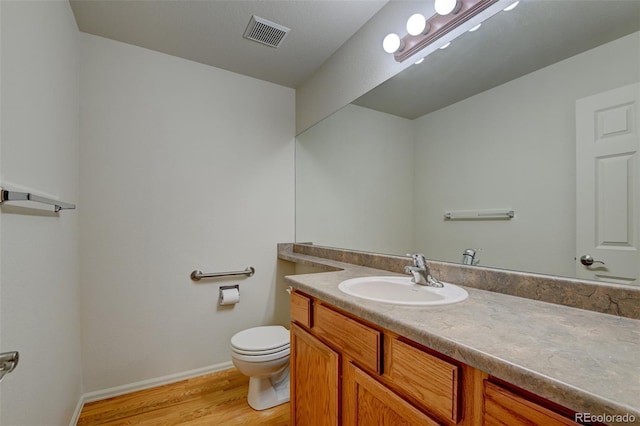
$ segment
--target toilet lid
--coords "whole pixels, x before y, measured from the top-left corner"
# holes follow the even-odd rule
[[[290,339],[289,330],[282,326],[264,326],[260,327],[256,327],[244,330],[235,334],[231,339],[231,346],[241,351],[258,352],[270,351],[282,348],[289,345]]]

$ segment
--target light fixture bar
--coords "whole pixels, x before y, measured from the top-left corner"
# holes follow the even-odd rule
[[[415,36],[409,34],[400,40],[404,43],[404,47],[394,54],[396,61],[402,62],[438,39],[499,1],[500,0],[458,0],[461,4],[457,14],[441,15],[436,14],[427,20],[427,28],[430,28],[429,33]]]

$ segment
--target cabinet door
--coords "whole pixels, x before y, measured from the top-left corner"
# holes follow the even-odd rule
[[[440,424],[429,417],[353,364],[349,363],[345,368],[343,392],[343,406],[344,414],[343,418],[345,426],[358,425],[367,426],[371,425],[382,426],[399,426],[436,425]]]
[[[291,419],[292,425],[306,426],[308,425],[321,426],[339,425],[340,355],[292,322],[291,327],[291,354],[290,358],[291,388]]]

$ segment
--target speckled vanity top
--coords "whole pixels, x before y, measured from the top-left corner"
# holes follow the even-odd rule
[[[393,272],[296,253],[290,250],[279,250],[279,259],[320,267],[328,272],[287,276],[286,281],[293,287],[469,365],[578,412],[587,412],[593,415],[633,415],[636,422],[623,424],[640,424],[640,320],[628,318],[523,298],[464,286],[463,282],[452,282],[465,287],[470,297],[462,302],[444,306],[422,307],[401,306],[374,302],[347,295],[338,289],[338,284],[345,279],[364,276],[397,275]]]

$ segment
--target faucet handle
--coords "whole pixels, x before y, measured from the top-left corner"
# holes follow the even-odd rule
[[[426,268],[426,259],[423,253],[408,253],[407,256],[410,256],[413,260],[415,266],[424,268],[425,266]]]

